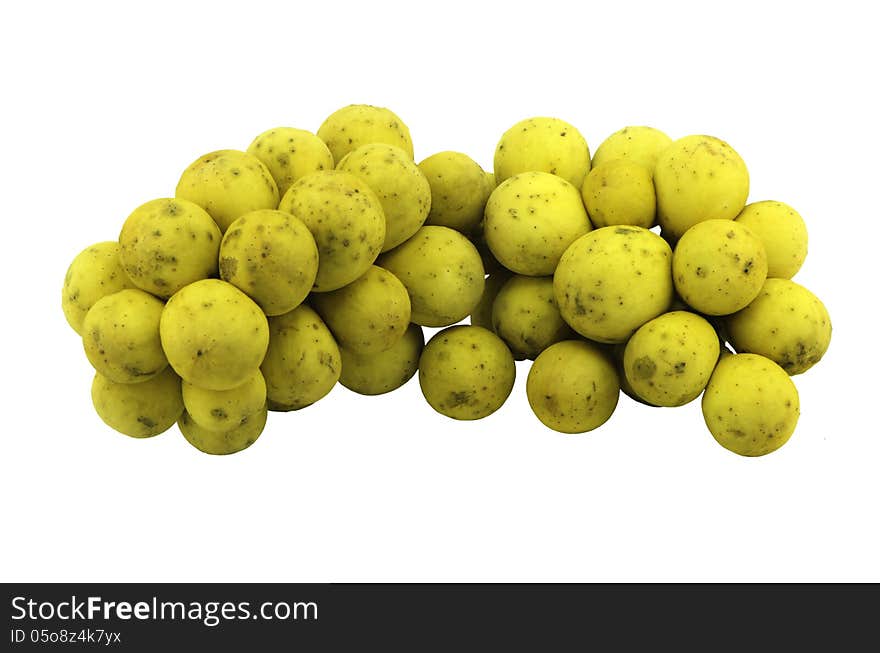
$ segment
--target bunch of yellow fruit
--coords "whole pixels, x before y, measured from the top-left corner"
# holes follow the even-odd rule
[[[628,127],[606,138],[591,158],[587,143],[576,127],[556,118],[529,118],[508,129],[497,145],[491,174],[462,152],[440,152],[415,164],[409,128],[389,109],[353,104],[331,114],[315,134],[288,126],[265,131],[245,151],[221,150],[200,157],[182,172],[174,198],[155,199],[136,208],[123,223],[118,240],[94,244],[75,257],[63,282],[62,307],[96,371],[92,387],[94,408],[109,426],[131,437],[150,438],[177,424],[187,441],[209,454],[243,451],[263,432],[269,411],[297,411],[326,396],[337,382],[360,394],[383,394],[404,385],[417,371],[424,398],[436,411],[456,419],[480,419],[496,411],[512,392],[517,360],[533,359],[527,382],[528,401],[540,422],[563,433],[581,433],[600,427],[615,410],[621,390],[643,404],[678,407],[701,396],[706,425],[719,444],[741,455],[762,455],[781,447],[793,433],[799,414],[798,393],[789,376],[805,372],[825,354],[832,328],[823,303],[791,279],[806,258],[808,233],[797,211],[778,201],[748,203],[749,177],[744,161],[727,143],[709,136],[688,136],[675,141],[651,127]],[[423,326],[438,329],[425,345]]]

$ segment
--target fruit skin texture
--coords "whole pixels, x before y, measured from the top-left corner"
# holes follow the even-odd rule
[[[526,358],[534,360],[544,349],[556,342],[574,337],[574,333],[560,315],[554,294],[552,277],[531,277],[516,275],[506,282],[494,300],[492,311],[492,329],[509,347],[515,358]]]
[[[562,256],[554,276],[554,293],[562,317],[574,330],[589,339],[606,343],[624,342],[643,324],[666,311],[673,300],[673,285],[671,272],[672,252],[668,245],[661,237],[646,229],[629,226],[612,226],[598,229],[583,236],[571,245]]]
[[[116,383],[97,373],[92,382],[91,395],[94,407],[101,419],[114,430],[134,438],[145,438],[157,435],[167,430],[178,420],[184,409],[181,391],[181,380],[170,367],[166,367],[160,374],[143,383],[131,384]]]
[[[115,241],[103,241],[82,250],[72,261],[66,273],[62,289],[62,309],[68,323],[78,334],[82,336],[82,324],[89,309],[101,298],[127,288],[135,287],[124,271],[119,256],[119,244]]]
[[[192,201],[206,210],[224,232],[233,221],[245,213],[260,209],[276,209],[279,201],[278,189],[269,169],[255,156],[238,150],[221,150],[206,154],[194,161],[182,174],[174,196]]]
[[[380,143],[375,143],[362,146],[346,155],[337,165],[337,170],[350,173],[365,182],[374,192],[381,203],[385,218],[385,237],[382,251],[388,251],[411,237],[424,223],[430,210],[432,197],[429,182],[409,154],[397,147]]]
[[[305,130],[288,127],[280,127],[265,131],[256,137],[246,151],[260,160],[270,172],[278,188],[279,196],[283,196],[290,186],[301,177],[323,170],[332,170],[335,164],[332,154],[323,141],[314,134]]]
[[[166,299],[189,283],[217,275],[218,264],[217,259],[222,235],[215,221],[199,206],[185,199],[156,199],[139,206],[126,219],[119,236],[120,249],[119,254],[123,268],[131,281],[136,287]]]
[[[258,369],[246,382],[230,390],[220,391],[207,390],[186,382],[182,383],[183,399],[186,411],[192,420],[205,430],[216,432],[228,432],[243,424],[259,410],[266,406],[266,385],[262,375]]]
[[[543,424],[556,431],[570,434],[587,432],[600,426],[608,420],[617,406],[620,390],[618,376],[614,366],[595,344],[577,340],[566,340],[552,345],[543,351],[533,363],[527,379],[527,395],[532,410]]]
[[[587,176],[582,189],[582,196],[588,215],[593,226],[598,228],[613,225],[629,225],[651,228],[655,222],[656,212],[655,194],[651,174],[648,169],[637,163],[623,159],[617,159],[593,168]]]
[[[162,346],[172,367],[185,381],[209,390],[229,390],[247,381],[259,368],[267,349],[269,334],[267,319],[257,304],[233,285],[218,279],[205,279],[186,286],[169,299],[161,316],[160,331]]]
[[[618,343],[613,345],[608,353],[614,365],[617,372],[621,392],[625,394],[633,400],[639,403],[649,406],[656,406],[647,401],[637,394],[630,384],[624,369],[624,358],[626,343]]]
[[[311,305],[322,318],[333,334],[339,346],[361,354],[375,354],[389,349],[404,335],[410,322],[411,310],[410,300],[405,287],[390,271],[372,265],[359,279],[338,290],[326,293],[315,293],[310,300]]]
[[[708,220],[695,225],[685,233],[676,245],[672,265],[676,291],[689,306],[707,315],[727,315],[742,309],[757,296],[767,276],[767,257],[761,240],[746,227],[730,220]]]
[[[330,392],[340,377],[341,358],[338,346],[331,333],[318,314],[304,302],[291,312],[269,318],[269,347],[261,367],[266,382],[269,410],[287,411],[300,409],[317,401]]]
[[[787,442],[794,430],[799,416],[799,399],[796,387],[784,370],[767,358],[753,354],[738,354],[721,357],[702,398],[702,410],[705,422],[716,441],[727,449],[742,456],[761,456],[775,451]]]
[[[385,237],[385,216],[379,200],[366,183],[351,174],[339,171],[326,171],[303,177],[293,184],[281,200],[278,208],[297,217],[310,229],[318,248],[319,262],[313,290],[317,292],[332,291],[347,285],[362,275],[373,263],[381,250]]]
[[[263,405],[239,424],[233,428],[226,431],[213,431],[205,428],[194,420],[187,412],[183,413],[178,422],[179,429],[186,440],[194,447],[205,453],[216,455],[225,455],[239,452],[253,444],[263,431],[267,420],[267,408]]]
[[[318,129],[317,136],[325,142],[335,161],[339,162],[350,152],[364,145],[375,143],[383,143],[401,148],[412,160],[414,152],[409,129],[399,117],[387,108],[358,104],[344,107],[331,114]]]
[[[342,369],[339,382],[348,389],[363,395],[378,395],[393,391],[406,383],[417,371],[421,353],[424,347],[424,337],[422,327],[411,323],[403,336],[387,350],[373,354],[362,354],[340,347]]]
[[[538,171],[557,175],[579,189],[590,168],[590,152],[586,141],[577,129],[568,123],[559,119],[550,117],[534,117],[519,122],[504,133],[496,147],[494,158],[494,172],[497,185],[509,178],[520,173]]]
[[[454,324],[470,314],[480,300],[484,289],[485,275],[479,252],[471,242],[457,231],[441,226],[423,226],[412,238],[396,248],[382,255],[377,261],[377,265],[388,270],[398,278],[407,289],[411,303],[411,321],[419,325],[437,327]]]
[[[762,201],[747,205],[736,218],[736,222],[749,228],[762,242],[766,250],[768,262],[767,277],[791,279],[801,267],[807,255],[808,237],[806,226],[801,216],[792,208],[786,204],[776,201]]]
[[[515,365],[513,357],[503,341],[490,331],[481,327],[469,326],[453,326],[438,332],[423,349],[419,364],[419,382],[423,395],[434,410],[453,419],[464,420],[480,419],[489,415],[501,407],[511,392],[515,377]]]
[[[142,383],[161,373],[169,365],[159,337],[159,325],[164,306],[163,302],[150,294],[138,289],[126,289],[102,298],[91,307],[83,323],[83,346],[88,360],[99,373],[117,383]]]
[[[592,160],[592,167],[596,168],[608,162],[620,159],[625,159],[644,166],[652,176],[659,155],[673,142],[671,138],[660,130],[646,126],[628,126],[613,134],[600,144],[595,153]]]
[[[485,208],[484,237],[493,255],[500,263],[513,272],[531,276],[545,276],[552,275],[561,256],[569,245],[592,228],[578,190],[565,180],[545,172],[526,172],[507,179],[492,192]]]
[[[237,287],[254,300],[267,315],[277,315],[290,311],[304,300],[314,284],[318,268],[318,251],[312,234],[303,222],[286,212],[264,209],[245,214],[232,223],[222,239],[219,254],[220,277]]]
[[[514,275],[505,269],[490,273],[486,276],[483,292],[479,301],[470,314],[470,324],[474,326],[479,326],[494,331],[492,320],[492,312],[495,299],[503,286]]]
[[[484,209],[491,191],[495,189],[494,178],[490,180],[487,175],[475,161],[465,154],[451,151],[445,151],[433,155],[423,160],[418,165],[428,182],[431,190],[431,209],[424,224],[450,227],[466,235],[473,233],[479,226],[483,218]]]
[[[829,347],[832,329],[830,316],[824,304],[808,289],[790,280],[784,279],[767,279],[757,297],[744,309],[726,319],[726,323],[732,346],[739,352],[748,352],[765,356],[779,365],[790,375],[803,373],[819,362]]]
[[[630,388],[647,403],[657,406],[680,406],[688,403],[700,395],[708,382],[720,355],[720,345],[718,335],[710,323],[696,314],[684,311],[672,311],[643,324],[629,340],[624,351],[623,364],[624,372]]]
[[[736,151],[727,143],[711,136],[693,135],[678,140],[663,151],[658,159],[654,172],[654,182],[657,195],[658,220],[663,229],[673,240],[679,238],[693,225],[708,219],[734,219],[745,205],[749,191],[749,175],[745,163]]]

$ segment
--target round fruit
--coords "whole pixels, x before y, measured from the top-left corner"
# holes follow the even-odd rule
[[[390,392],[402,386],[414,375],[418,368],[420,356],[424,346],[424,335],[421,327],[415,324],[410,324],[403,337],[388,349],[379,353],[363,354],[340,348],[342,367],[339,382],[348,389],[363,395],[377,395]]]
[[[716,441],[730,451],[745,456],[760,456],[775,451],[787,442],[795,429],[799,415],[799,399],[797,389],[786,372],[772,361],[762,356],[751,354],[738,354],[723,357],[718,364],[703,395],[702,410],[706,424]]]
[[[439,327],[454,324],[470,314],[481,298],[485,281],[485,275],[480,256],[474,245],[460,233],[447,227],[424,226],[412,238],[379,258],[377,264],[394,274],[407,289],[411,303],[411,321],[419,325]]]
[[[412,160],[413,156],[413,146],[409,130],[400,118],[389,109],[361,104],[345,106],[331,114],[318,129],[317,136],[323,140],[333,155],[334,161],[339,162],[350,152],[366,144],[383,143],[401,148]]]
[[[672,253],[668,245],[661,237],[650,231],[639,227],[613,226],[598,229],[579,238],[564,252],[554,275],[554,291],[562,318],[577,332],[590,339],[607,343],[624,342],[641,325],[666,311],[674,298],[671,270]]]
[[[397,147],[381,143],[375,143],[362,146],[346,155],[337,165],[337,170],[349,173],[365,182],[373,191],[381,203],[385,218],[385,237],[382,251],[390,250],[411,237],[424,223],[430,210],[432,196],[428,180],[412,159],[411,155]]]
[[[217,261],[221,238],[221,233],[214,220],[201,207],[184,199],[157,199],[146,203],[134,210],[125,221],[119,237],[121,264],[135,286],[165,299],[188,284],[216,275],[218,267]]]
[[[736,222],[749,228],[762,242],[766,250],[768,263],[768,277],[791,279],[802,266],[807,254],[808,237],[805,223],[801,217],[793,208],[781,202],[771,201],[763,201],[747,205],[736,218]]]
[[[595,228],[613,225],[630,225],[650,228],[654,225],[656,211],[655,194],[650,171],[638,163],[624,159],[618,159],[593,168],[587,176],[582,189],[582,195],[590,220]]]
[[[256,156],[236,150],[221,150],[204,155],[192,163],[182,174],[176,189],[175,197],[190,200],[207,211],[223,232],[236,219],[246,213],[260,209],[277,209],[279,198],[278,189],[270,171]]]
[[[749,174],[744,162],[737,152],[726,142],[710,136],[694,135],[677,140],[660,154],[654,172],[654,180],[657,196],[658,219],[662,229],[674,239],[679,238],[694,224],[710,219],[734,219],[744,207],[749,191]]]
[[[125,289],[97,301],[88,312],[82,326],[82,341],[87,358],[97,371],[112,381],[119,383],[140,383],[155,377],[167,367],[168,361],[162,347],[159,332],[160,319],[164,308],[163,302],[150,294],[138,289]]]
[[[184,409],[181,393],[181,380],[169,366],[164,371],[145,382],[136,384],[116,383],[97,373],[92,382],[91,395],[94,407],[101,419],[114,430],[134,438],[145,438],[157,435],[167,430],[178,420]]]
[[[205,428],[200,424],[194,421],[188,413],[184,412],[178,423],[181,432],[186,440],[196,448],[205,453],[216,455],[225,455],[239,452],[247,448],[256,441],[264,429],[267,419],[267,409],[264,405],[236,426],[226,431],[213,431]]]
[[[283,196],[289,187],[298,179],[313,173],[334,168],[334,160],[330,151],[322,140],[310,132],[289,127],[281,127],[268,130],[257,136],[246,151],[256,157],[265,165],[272,175],[278,189],[279,196]]]
[[[824,355],[830,343],[832,328],[829,313],[821,300],[805,287],[786,279],[767,279],[757,296],[747,307],[728,318],[726,322],[732,344],[737,351],[759,354],[771,359],[791,375],[800,374],[815,365]]]
[[[160,328],[161,342],[170,364],[185,381],[208,390],[230,390],[247,381],[259,368],[267,349],[269,332],[266,316],[253,301],[233,285],[218,279],[207,279],[188,285],[170,298],[161,316]]]
[[[267,315],[277,315],[290,311],[301,303],[312,289],[318,271],[318,250],[311,232],[300,220],[282,211],[263,209],[245,214],[232,223],[222,239],[219,255],[220,275],[222,279],[236,286],[254,300]]]
[[[642,165],[652,176],[658,158],[662,151],[672,144],[671,138],[661,131],[647,126],[628,126],[610,136],[597,148],[592,160],[592,167],[594,168],[614,160],[623,159]]]
[[[452,418],[462,420],[473,420],[485,417],[499,409],[511,392],[515,376],[515,365],[513,357],[503,341],[490,331],[481,327],[469,326],[454,326],[438,332],[423,349],[419,364],[419,381],[424,397],[435,411]]]
[[[101,298],[127,288],[133,288],[134,284],[129,279],[123,269],[119,254],[119,243],[115,241],[104,241],[91,246],[81,251],[73,260],[66,273],[62,290],[62,309],[69,324],[78,334],[82,335],[82,323],[89,309]]]
[[[708,220],[695,225],[688,230],[676,245],[672,263],[675,288],[684,301],[699,312],[710,315],[726,315],[742,309],[757,296],[767,276],[767,259],[763,244],[748,228],[730,220]]]
[[[425,224],[450,227],[466,235],[470,234],[478,228],[483,218],[484,209],[490,193],[495,188],[494,180],[490,181],[486,174],[476,162],[464,153],[445,151],[428,157],[418,165],[430,185],[431,193],[431,208]]]
[[[314,287],[315,292],[333,291],[346,285],[362,275],[377,258],[385,238],[385,216],[379,200],[367,184],[355,176],[339,171],[326,171],[303,177],[293,184],[282,199],[278,208],[297,217],[309,228],[318,247],[319,261]]]
[[[693,400],[702,393],[720,356],[720,343],[715,329],[703,318],[687,311],[673,311],[660,316],[641,326],[629,340],[624,351],[623,364],[624,372],[630,388],[642,399],[655,406],[681,406]]]
[[[599,427],[609,419],[617,406],[620,390],[617,373],[612,363],[595,345],[582,341],[568,340],[551,345],[540,354],[532,365],[527,382],[527,393],[530,406],[541,422],[551,429],[564,433],[583,433]]]
[[[260,368],[266,381],[269,410],[285,411],[296,410],[312,404],[328,394],[339,379],[341,366],[339,349],[330,331],[317,313],[306,304],[302,304],[291,312],[269,318],[270,337],[268,350]]]
[[[578,189],[559,177],[543,172],[528,172],[511,177],[499,185],[490,195],[485,211],[484,235],[489,248],[496,259],[512,272],[531,276],[543,276],[552,275],[562,254],[571,243],[592,229]]]
[[[590,154],[588,145],[578,130],[567,122],[552,117],[537,117],[524,120],[516,124],[503,134],[496,148],[494,159],[494,173],[499,186],[504,180],[521,173],[538,171],[557,175],[579,189],[590,167]]]

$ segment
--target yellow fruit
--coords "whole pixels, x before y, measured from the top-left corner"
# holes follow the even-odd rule
[[[431,208],[425,224],[450,227],[468,236],[479,227],[487,200],[495,184],[475,161],[463,153],[444,151],[428,157],[418,165],[430,185],[431,195]]]
[[[304,223],[310,230],[318,247],[319,262],[313,289],[317,292],[332,291],[347,285],[365,273],[378,256],[385,239],[385,216],[379,200],[366,183],[351,174],[339,171],[325,171],[303,177],[291,186],[280,202],[279,210],[292,214]]]
[[[381,203],[385,219],[385,236],[382,251],[390,250],[411,237],[425,222],[431,206],[431,190],[427,179],[409,154],[397,147],[380,143],[375,143],[362,146],[346,155],[337,165],[337,170],[349,173],[359,178],[371,188]]]
[[[742,309],[757,296],[767,276],[767,258],[762,242],[746,227],[732,220],[708,220],[695,225],[688,230],[676,245],[672,265],[676,290],[687,304],[698,311],[708,315],[726,315]]]
[[[592,167],[595,168],[608,162],[620,159],[624,159],[642,165],[652,175],[660,154],[673,142],[666,134],[659,130],[645,126],[628,126],[610,136],[597,148],[592,160]]]
[[[791,375],[803,373],[822,359],[830,344],[832,328],[830,317],[826,307],[814,294],[804,287],[788,279],[767,279],[756,298],[744,309],[730,316],[726,321],[731,343],[737,351],[763,355],[778,364]]]
[[[655,193],[650,171],[638,163],[624,159],[617,159],[593,168],[587,176],[582,189],[582,197],[591,222],[595,228],[613,225],[629,225],[650,228],[654,225],[656,212]]]
[[[289,187],[299,178],[324,170],[332,170],[335,164],[332,154],[323,141],[314,134],[304,130],[288,127],[281,127],[268,130],[257,136],[246,151],[260,160],[270,172],[278,188],[279,196],[283,196]]]
[[[182,385],[183,399],[187,414],[205,430],[217,432],[228,432],[242,425],[253,415],[265,406],[267,397],[266,384],[259,369],[245,383],[228,390],[218,391],[204,389],[184,381]]]
[[[114,430],[134,438],[147,438],[160,434],[173,426],[184,410],[181,392],[181,380],[170,367],[166,367],[160,374],[142,383],[116,383],[97,373],[93,379],[91,394],[94,407],[101,419]]]
[[[160,329],[161,343],[170,364],[185,381],[208,390],[228,390],[239,386],[253,376],[260,366],[268,345],[269,331],[266,317],[256,304],[236,287],[221,280],[207,279],[186,286],[170,298],[161,316]]]
[[[269,318],[269,346],[261,367],[266,383],[269,409],[279,411],[297,410],[312,404],[328,394],[339,379],[341,366],[339,348],[328,328],[315,311],[305,303],[288,313]]]
[[[435,411],[452,418],[462,420],[473,420],[485,417],[499,409],[511,392],[515,376],[515,364],[512,355],[501,339],[489,330],[473,326],[453,326],[438,332],[423,349],[419,364],[419,381],[424,397]]]
[[[411,321],[417,324],[436,327],[454,324],[470,314],[481,298],[484,286],[484,271],[479,253],[473,244],[460,233],[447,227],[425,226],[406,242],[381,256],[376,264],[388,270],[401,281],[407,290],[411,301]]]
[[[492,329],[509,347],[515,358],[523,358],[534,359],[545,349],[556,342],[574,337],[574,333],[560,315],[554,295],[552,277],[531,277],[515,275],[506,282],[497,294],[492,307]]]
[[[267,420],[267,409],[264,405],[233,428],[225,431],[215,431],[207,429],[192,419],[188,413],[184,412],[178,423],[181,432],[186,440],[194,447],[205,453],[216,455],[225,455],[239,452],[253,444],[263,431]]]
[[[734,219],[745,205],[749,191],[749,174],[744,162],[737,152],[726,142],[710,136],[694,135],[677,140],[660,154],[654,172],[654,181],[657,197],[657,207],[659,223],[663,229],[673,239],[679,238],[693,225],[708,219]]]
[[[239,288],[255,301],[267,315],[277,315],[290,311],[301,303],[312,289],[318,270],[318,251],[312,234],[303,222],[288,213],[265,209],[245,214],[233,222],[223,237],[219,255],[221,278]]]
[[[808,237],[805,223],[801,217],[793,208],[781,202],[771,201],[762,201],[747,205],[736,218],[736,222],[750,229],[761,241],[767,253],[768,267],[767,277],[772,278],[780,278],[791,279],[801,267],[807,255]]]
[[[562,317],[575,331],[592,340],[608,343],[624,342],[641,325],[666,311],[673,300],[673,287],[671,270],[672,254],[668,244],[659,236],[643,228],[626,226],[614,226],[597,229],[576,240],[564,253],[554,274],[554,293]]]
[[[309,301],[328,326],[340,346],[361,354],[379,353],[390,348],[403,336],[410,322],[411,306],[406,288],[392,273],[380,267],[371,266],[365,274],[350,284],[338,290],[326,293],[315,293]]]
[[[66,273],[62,290],[62,309],[69,324],[78,334],[82,335],[82,323],[89,309],[101,298],[127,288],[134,288],[133,284],[123,270],[119,255],[119,244],[115,241],[105,241],[93,245],[81,251],[73,260]]]
[[[527,172],[511,177],[499,185],[490,195],[485,211],[484,235],[489,248],[496,259],[508,269],[519,274],[534,276],[552,275],[562,254],[571,243],[592,229],[578,189],[559,177],[543,172]]]
[[[323,140],[333,155],[334,161],[339,162],[350,152],[364,145],[375,143],[383,143],[401,148],[412,160],[413,156],[413,146],[409,130],[400,118],[387,108],[360,104],[346,106],[331,114],[318,129],[317,136]]]
[[[120,260],[127,275],[135,286],[162,298],[167,298],[188,284],[217,275],[217,271],[221,232],[211,216],[200,207],[186,199],[158,199],[147,202],[135,209],[125,221],[119,236]]]
[[[182,174],[176,189],[176,197],[189,200],[205,209],[217,223],[222,232],[235,220],[246,213],[256,210],[278,208],[279,192],[270,170],[256,157],[251,154],[235,150],[220,150],[204,155],[192,163]]]
[[[702,410],[706,424],[716,441],[727,449],[742,456],[761,456],[776,450],[787,442],[795,429],[799,415],[799,399],[797,389],[786,372],[772,361],[762,356],[751,354],[738,354],[723,357],[718,364],[703,395]]]
[[[160,374],[169,365],[161,344],[159,330],[160,320],[164,306],[163,302],[150,294],[138,289],[125,289],[97,301],[88,312],[82,326],[84,351],[92,366],[105,377],[117,383],[142,383]]]
[[[542,423],[554,430],[564,433],[583,433],[599,427],[609,419],[618,404],[620,388],[617,373],[612,363],[595,345],[583,341],[567,340],[551,345],[537,357],[530,370],[527,382],[527,395],[532,410]]]
[[[702,393],[712,373],[720,355],[720,345],[718,336],[711,324],[696,314],[684,311],[673,311],[660,316],[641,326],[629,340],[624,351],[623,364],[624,372],[630,388],[642,399],[655,406],[681,406],[693,400]]]
[[[497,145],[494,158],[494,174],[498,185],[514,175],[527,172],[542,172],[557,175],[579,189],[590,168],[590,154],[588,145],[578,130],[567,122],[552,117],[536,117],[521,121],[505,132]]]
[[[339,380],[341,384],[350,390],[363,395],[376,395],[390,392],[404,385],[417,372],[420,356],[424,346],[424,335],[421,327],[415,324],[410,324],[402,338],[398,339],[389,349],[378,353],[360,354],[340,347],[342,370]]]

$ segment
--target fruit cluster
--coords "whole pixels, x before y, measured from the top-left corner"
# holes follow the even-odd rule
[[[263,132],[245,151],[223,150],[202,156],[183,171],[174,198],[155,199],[136,208],[124,222],[118,240],[99,243],[82,251],[71,264],[63,285],[62,308],[96,371],[91,394],[97,414],[111,427],[137,439],[157,435],[177,423],[186,440],[205,453],[224,454],[245,450],[263,432],[269,411],[300,410],[327,395],[337,382],[362,395],[384,394],[402,386],[417,372],[424,398],[436,411],[456,419],[482,419],[497,410],[512,392],[517,360],[533,359],[527,382],[528,401],[540,422],[562,433],[583,433],[603,424],[616,408],[621,390],[642,404],[678,407],[701,396],[705,422],[718,443],[739,454],[753,456],[771,452],[789,440],[799,416],[798,393],[790,377],[815,365],[828,348],[832,326],[824,305],[807,289],[790,280],[806,259],[807,235],[803,220],[790,206],[771,200],[746,205],[750,181],[743,159],[726,143],[710,136],[687,136],[676,141],[650,127],[628,127],[608,137],[593,154],[577,128],[557,118],[530,118],[511,127],[498,142],[491,174],[464,153],[441,152],[415,164],[409,129],[391,110],[356,104],[333,113],[315,133],[284,127]],[[423,327],[440,328],[425,345]]]

